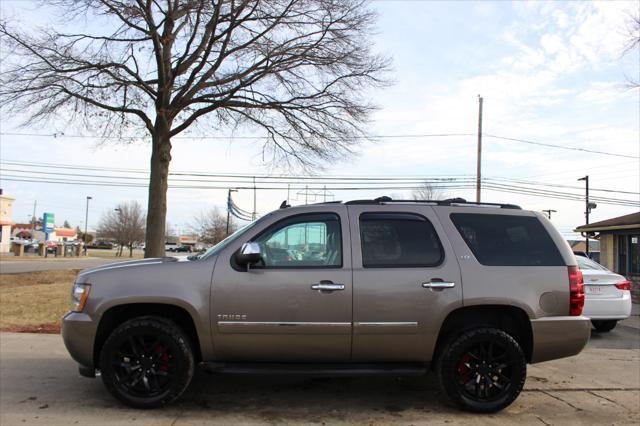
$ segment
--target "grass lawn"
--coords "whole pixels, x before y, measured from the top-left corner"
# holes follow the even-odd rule
[[[79,269],[72,270],[59,270],[0,275],[0,331],[56,333],[60,332],[61,318],[69,310],[71,287]]]
[[[117,257],[118,250],[114,249],[111,250],[107,249],[88,249],[88,257],[111,258],[115,258],[125,260],[135,259],[139,259],[144,258],[144,251],[139,249],[133,249],[133,256],[129,258],[129,250],[127,249],[123,250],[123,254],[122,257]]]

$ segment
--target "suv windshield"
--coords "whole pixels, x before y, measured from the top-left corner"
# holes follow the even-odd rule
[[[239,229],[229,236],[215,245],[210,248],[205,252],[198,256],[194,257],[194,259],[204,259],[212,256],[216,254],[225,247],[245,234],[257,224],[261,222],[263,218],[269,216],[267,215],[260,219],[254,221]]]

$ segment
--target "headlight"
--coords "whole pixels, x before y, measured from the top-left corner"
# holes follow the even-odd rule
[[[76,312],[82,312],[84,308],[90,290],[91,284],[80,284],[74,283],[72,290],[72,298],[71,311]]]

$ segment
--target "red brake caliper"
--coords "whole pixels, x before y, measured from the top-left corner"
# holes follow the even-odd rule
[[[469,354],[464,354],[466,355],[463,355],[459,364],[457,368],[457,372],[460,378],[461,379],[467,375],[470,371],[470,369],[464,364],[469,364],[471,357]]]
[[[167,372],[168,370],[168,362],[170,357],[168,353],[158,344],[156,347],[156,353],[161,354],[159,353],[163,353],[159,359],[159,371]]]

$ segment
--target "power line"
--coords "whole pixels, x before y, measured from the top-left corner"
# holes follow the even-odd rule
[[[107,181],[73,180],[62,178],[43,178],[39,179],[12,175],[3,175],[2,180],[13,181],[39,183],[79,185],[88,186],[100,186],[142,188],[148,187],[145,183],[117,182]],[[577,201],[585,199],[579,194],[548,190],[521,186],[496,183],[487,183],[486,188],[499,192],[505,192],[523,195],[537,196]],[[418,189],[422,186],[377,186],[326,186],[329,191],[372,191],[395,190],[413,190]],[[244,186],[232,185],[226,185],[222,186],[220,181],[202,182],[203,183],[213,183],[218,185],[168,185],[172,189],[191,189],[210,190],[234,188],[239,189],[252,190],[255,186],[248,184]],[[602,197],[591,197],[594,201],[605,204],[640,207],[640,201]],[[475,186],[467,182],[450,182],[433,186],[437,189],[469,189]],[[286,190],[287,186],[262,186],[254,188],[261,190]],[[325,188],[319,186],[314,190],[321,190]]]
[[[251,179],[255,177],[259,179],[307,180],[315,180],[319,179],[332,180],[381,180],[381,177],[348,175],[340,176],[277,176],[264,174],[246,173],[214,173],[198,171],[175,171],[168,174],[170,175],[179,176],[183,175],[188,176],[217,177],[234,177]],[[16,165],[21,166],[43,168],[84,170],[91,171],[101,171],[119,173],[136,173],[149,174],[149,171],[138,169],[128,169],[97,166],[87,166],[34,162],[30,162],[11,160],[0,160],[0,164]],[[423,176],[390,176],[383,178],[387,180],[421,179],[431,177],[428,175]],[[452,175],[433,177],[435,179],[445,179],[449,177],[472,176],[468,174],[454,174]]]
[[[271,183],[275,184],[294,181],[306,181],[312,183],[323,183],[329,181],[335,184],[346,183],[358,183],[370,185],[383,184],[434,184],[451,182],[472,181],[471,175],[431,176],[409,176],[405,177],[397,176],[348,176],[344,177],[334,176],[284,176],[256,175],[234,173],[172,172],[169,176],[180,177],[172,180],[179,182],[216,182],[229,184],[236,183],[247,183],[255,178],[264,183]],[[25,166],[35,168],[43,168],[94,171],[100,170],[117,173],[147,173],[137,169],[122,169],[69,165],[57,165],[45,163],[34,163],[13,161],[7,160],[0,163]],[[514,178],[492,177],[482,178],[482,181],[497,182],[510,182],[536,186],[543,186],[555,188],[582,189],[582,187]],[[70,173],[55,171],[25,170],[0,166],[0,170],[18,173],[52,176],[65,176],[86,177],[87,173]],[[147,181],[149,177],[91,174],[92,178],[123,179]],[[592,188],[593,191],[634,195],[640,195],[639,192],[626,191],[604,188]],[[208,178],[207,180],[199,179],[185,179],[181,177],[189,177]]]
[[[593,150],[584,148],[564,146],[527,140],[488,134],[484,134],[484,136],[493,138],[534,145],[569,150],[584,152],[588,153],[597,154],[620,157],[635,159],[640,159],[640,156],[634,156],[630,155],[613,153],[602,151]]]
[[[557,149],[569,150],[587,153],[627,158],[636,159],[640,159],[640,156],[636,156],[589,149],[572,146],[567,146],[542,142],[528,140],[491,134],[485,134],[482,136],[498,139],[527,144]],[[430,134],[399,134],[341,137],[342,140],[359,140],[392,139],[428,138],[439,137],[465,137],[476,136],[476,134],[470,133],[434,133]],[[130,136],[90,136],[60,133],[45,134],[31,133],[1,132],[0,136],[17,136],[61,138],[61,137],[74,138],[101,139],[124,140],[136,140],[143,139],[146,137]],[[255,136],[237,136],[233,135],[225,136],[185,136],[175,136],[171,139],[212,140],[263,140],[267,137]]]
[[[347,140],[389,139],[398,138],[418,138],[441,137],[458,137],[475,136],[471,133],[432,133],[430,134],[401,134],[358,136],[343,136],[338,139]],[[1,132],[0,136],[19,136],[38,137],[69,138],[104,139],[134,140],[143,139],[146,137],[134,136],[94,136],[88,135],[66,134],[64,132],[47,134],[7,132]],[[172,139],[186,139],[199,140],[203,139],[220,140],[259,140],[266,139],[266,136],[246,136],[242,135],[212,136],[191,136],[184,135],[180,136],[173,136]]]

